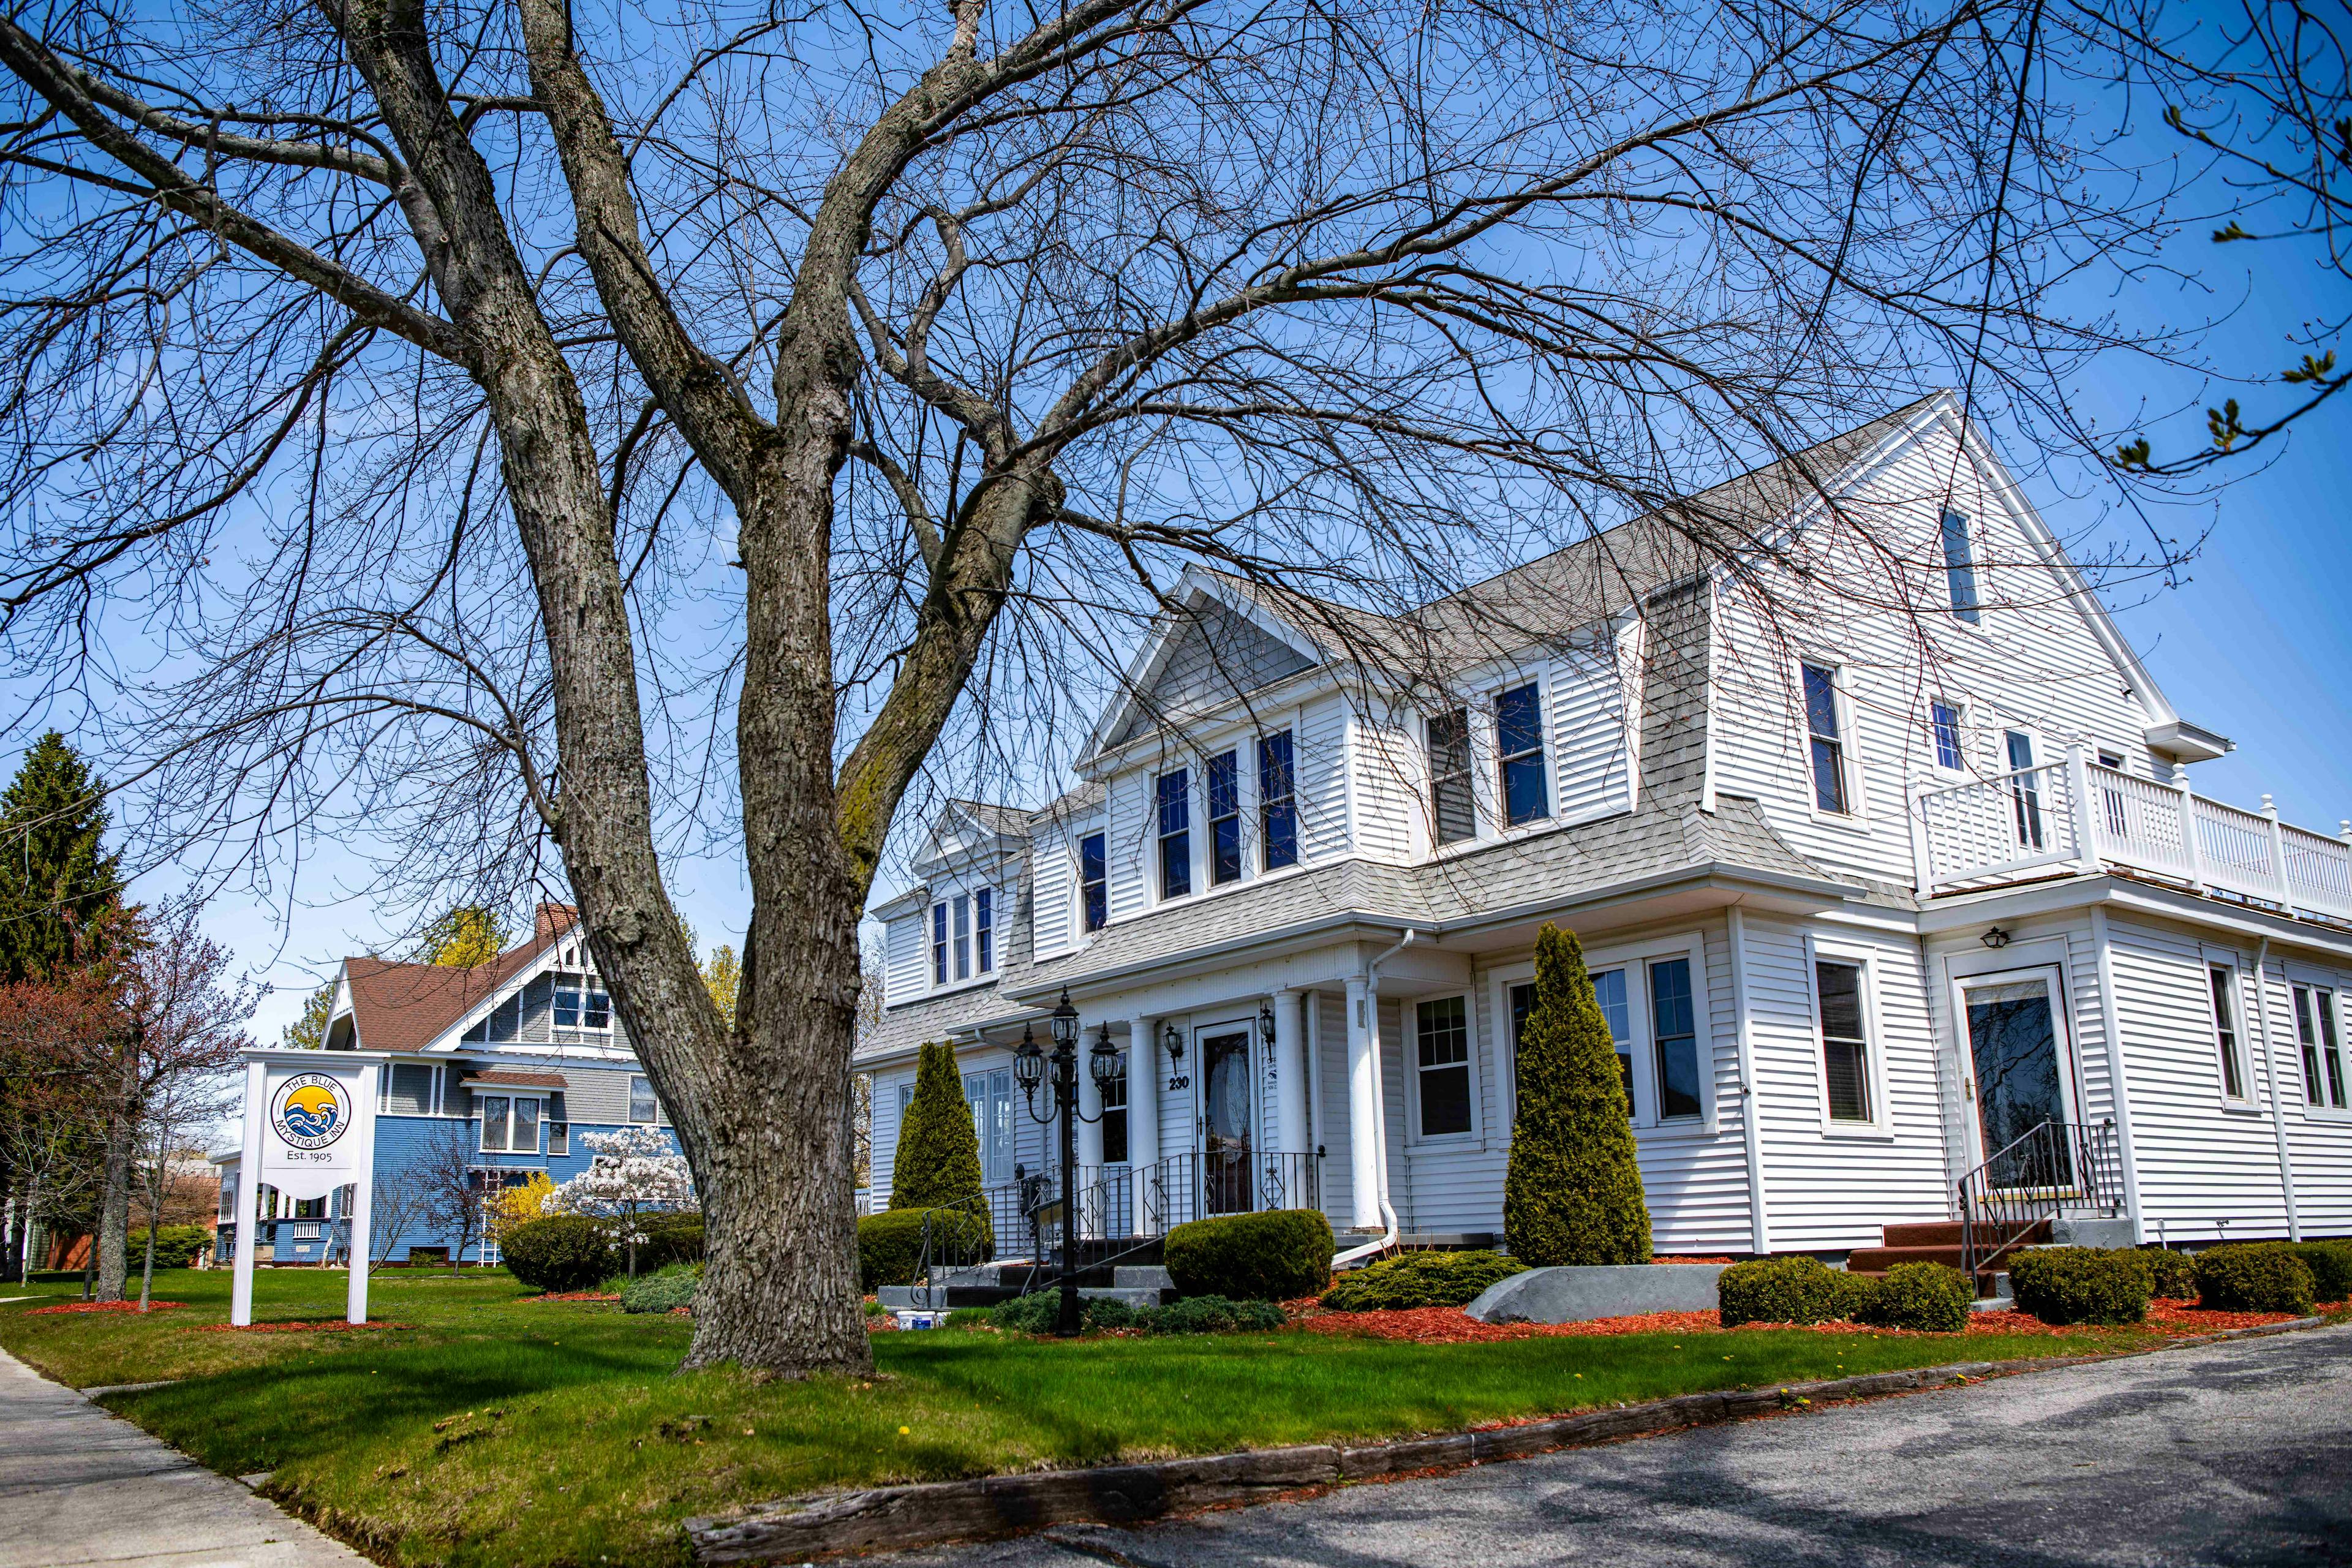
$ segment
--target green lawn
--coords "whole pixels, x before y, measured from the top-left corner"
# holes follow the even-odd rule
[[[2084,1352],[2096,1341],[1755,1331],[1542,1340],[1432,1347],[1300,1332],[1062,1344],[961,1330],[877,1336],[877,1378],[763,1383],[729,1373],[676,1373],[691,1329],[684,1318],[627,1316],[604,1304],[529,1304],[508,1276],[379,1275],[371,1312],[407,1330],[333,1333],[206,1333],[200,1325],[226,1321],[230,1277],[224,1272],[159,1274],[155,1295],[191,1305],[149,1317],[24,1315],[40,1300],[0,1306],[0,1344],[48,1374],[80,1387],[184,1378],[175,1387],[106,1398],[113,1407],[225,1474],[273,1471],[269,1491],[385,1562],[420,1564],[636,1565],[688,1562],[677,1521],[727,1506],[818,1489],[1339,1438],[1374,1438],[1723,1386],[1787,1382],[1950,1361]],[[340,1317],[342,1275],[270,1269],[257,1277],[257,1316],[263,1322]]]

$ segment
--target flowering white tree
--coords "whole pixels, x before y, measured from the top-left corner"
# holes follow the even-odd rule
[[[589,1168],[558,1186],[541,1202],[542,1213],[569,1213],[616,1218],[621,1237],[629,1247],[629,1273],[635,1276],[637,1246],[647,1237],[641,1218],[646,1214],[695,1207],[698,1200],[686,1160],[676,1152],[668,1138],[653,1127],[627,1126],[610,1132],[581,1134],[581,1142],[593,1157]]]

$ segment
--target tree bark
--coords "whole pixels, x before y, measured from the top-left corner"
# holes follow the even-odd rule
[[[135,1042],[126,1041],[124,1045],[117,1103],[110,1110],[106,1138],[104,1183],[94,1247],[98,1270],[95,1299],[107,1302],[125,1300],[128,1276],[129,1210],[138,1121],[140,1054]]]

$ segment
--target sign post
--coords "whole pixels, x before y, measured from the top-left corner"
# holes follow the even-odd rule
[[[366,1321],[375,1113],[383,1059],[379,1054],[266,1048],[247,1051],[247,1093],[239,1176],[239,1226],[231,1316],[233,1325],[250,1325],[259,1192],[265,1184],[297,1199],[325,1198],[342,1186],[352,1186],[347,1318],[353,1324]]]

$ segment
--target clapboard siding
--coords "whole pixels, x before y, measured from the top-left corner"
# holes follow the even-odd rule
[[[1068,829],[1055,828],[1041,832],[1034,840],[1031,858],[1033,899],[1032,952],[1037,961],[1058,956],[1075,949],[1078,937],[1076,845],[1092,826],[1083,826]]]
[[[2150,774],[2154,763],[2141,738],[2149,718],[2056,576],[2038,562],[2032,544],[1938,425],[1876,468],[1844,500],[1919,565],[1910,590],[1927,608],[1918,618],[1874,607],[1889,583],[1874,552],[1836,523],[1811,525],[1803,546],[1824,574],[1880,590],[1846,596],[1809,592],[1771,567],[1754,593],[1729,586],[1718,596],[1713,768],[1717,791],[1758,798],[1776,829],[1795,847],[1826,863],[1905,884],[1913,878],[1905,790],[1934,771],[1927,710],[1931,697],[1958,698],[1967,705],[1966,760],[1983,773],[2006,770],[2000,731],[2017,726],[2035,734],[2038,762],[2057,762],[2071,741],[2118,750],[2134,773]],[[1859,812],[1847,820],[1814,815],[1798,664],[1808,658],[1837,667],[1844,689]],[[1975,627],[1946,613],[1937,531],[1947,503],[1975,520],[1983,612]]]
[[[1114,778],[1109,784],[1107,838],[1109,915],[1114,921],[1130,918],[1147,910],[1151,901],[1146,880],[1153,828],[1150,796],[1154,769],[1138,769]]]
[[[924,926],[928,910],[919,909],[885,923],[884,996],[887,1004],[907,1001],[923,994],[927,988]]]
[[[2306,1237],[2352,1236],[2352,1122],[2315,1114],[2308,1102],[2292,1011],[2291,983],[2331,985],[2342,995],[2352,991],[2352,969],[2314,966],[2305,962],[2285,962],[2273,952],[2268,994],[2272,1013],[2272,1047],[2277,1063],[2302,1233]]]
[[[1350,841],[1348,789],[1348,710],[1338,698],[1310,702],[1303,709],[1295,739],[1294,768],[1299,811],[1302,860],[1311,863],[1346,854]]]
[[[887,1207],[892,1185],[892,1174],[900,1128],[898,1101],[901,1087],[911,1088],[915,1075],[911,1069],[874,1074],[871,1094],[871,1163],[867,1179],[870,1190],[869,1205],[875,1213]]]
[[[1411,859],[1417,838],[1415,815],[1420,813],[1419,783],[1423,774],[1411,736],[1404,728],[1376,721],[1358,712],[1350,722],[1349,749],[1355,851],[1365,858],[1395,863]]]
[[[1556,775],[1557,813],[1562,823],[1573,823],[1630,808],[1631,754],[1625,722],[1625,685],[1612,638],[1592,647],[1564,652],[1552,661],[1549,677],[1550,713],[1549,752]]]

